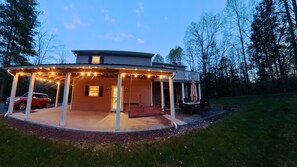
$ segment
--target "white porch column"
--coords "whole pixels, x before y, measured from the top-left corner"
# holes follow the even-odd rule
[[[57,88],[56,95],[55,104],[55,108],[59,107],[58,106],[59,95],[60,89],[60,82],[57,82]]]
[[[173,83],[173,79],[170,75],[169,78],[169,84],[170,100],[170,106],[171,122],[173,126],[174,124],[175,128],[177,128],[177,125],[175,121],[175,109],[174,92]]]
[[[35,78],[36,74],[34,73],[33,72],[30,78],[30,81],[28,94],[26,107],[25,116],[25,120],[28,120],[29,118],[30,113],[31,109],[32,99],[34,87],[35,82]]]
[[[164,88],[162,79],[160,79],[161,95],[161,110],[164,111],[164,105],[165,107],[164,100]]]
[[[118,73],[117,86],[117,99],[116,114],[116,129],[115,129],[116,131],[120,130],[120,117],[121,101],[121,90],[122,80],[121,73]]]
[[[72,73],[68,72],[66,74],[64,86],[63,101],[62,105],[62,109],[60,121],[60,126],[66,125],[65,124],[65,114],[67,110],[68,100],[69,92],[70,82],[71,74]]]
[[[182,102],[184,103],[185,94],[184,87],[184,83],[181,83],[182,95]]]
[[[198,88],[199,98],[199,102],[201,99],[201,85],[199,81]]]
[[[8,110],[4,116],[6,117],[8,115],[12,114],[14,106],[15,97],[18,81],[19,77],[19,73],[16,73],[13,78],[12,89],[11,88],[10,100]]]

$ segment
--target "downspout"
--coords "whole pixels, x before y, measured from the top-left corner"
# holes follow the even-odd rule
[[[16,76],[12,74],[8,68],[7,72],[12,76],[14,77]],[[4,115],[4,117],[8,117],[7,116],[9,112],[8,109],[7,111]]]

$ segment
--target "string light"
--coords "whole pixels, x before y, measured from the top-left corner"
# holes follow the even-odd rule
[[[148,73],[147,78],[151,78],[151,75],[149,74]]]
[[[86,74],[89,76],[91,76],[91,73],[89,72]]]
[[[86,74],[83,72],[81,72],[81,76],[84,76]]]
[[[139,74],[134,74],[135,79],[138,75]]]
[[[92,74],[95,76],[99,75],[95,72],[95,73]]]
[[[41,75],[41,72],[38,72],[38,75]]]

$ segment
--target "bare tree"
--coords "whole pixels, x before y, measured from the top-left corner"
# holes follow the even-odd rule
[[[202,72],[204,80],[205,87],[205,98],[208,98],[209,94],[208,81],[207,83],[208,77],[207,77],[209,62],[210,62],[211,50],[214,43],[215,43],[216,37],[222,25],[222,21],[220,15],[216,15],[211,13],[204,13],[198,23],[194,22],[191,23],[187,28],[185,36],[184,41],[186,48],[191,49],[195,48],[195,52],[191,52],[196,54],[194,55],[197,56],[202,63]],[[192,56],[191,53],[190,56]]]
[[[51,33],[50,33],[46,30],[44,30],[44,23],[42,23],[41,25],[40,23],[39,29],[37,34],[37,38],[36,47],[37,56],[34,63],[37,65],[39,64],[43,64],[45,60],[52,58],[53,57],[48,55],[50,54],[48,53],[53,52],[58,48],[58,45],[57,36]]]
[[[249,23],[247,7],[245,4],[245,1],[239,0],[227,0],[227,3],[225,11],[228,21],[230,24],[228,28],[228,30],[233,32],[233,36],[236,42],[238,39],[240,42],[240,48],[244,67],[243,70],[244,78],[247,88],[249,85],[248,61],[248,57],[246,51],[247,44],[246,40],[247,36],[246,36],[248,29],[247,25],[250,25],[247,23]]]

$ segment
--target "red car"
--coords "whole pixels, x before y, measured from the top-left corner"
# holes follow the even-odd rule
[[[42,107],[49,108],[50,106],[51,100],[48,96],[47,94],[34,92],[33,93],[31,106],[34,107]],[[15,97],[14,106],[14,108],[21,109],[19,110],[24,110],[26,107],[27,100],[28,94],[29,93],[25,93],[25,94],[19,97]],[[5,102],[5,105],[8,106],[10,101],[10,98],[7,98]]]

